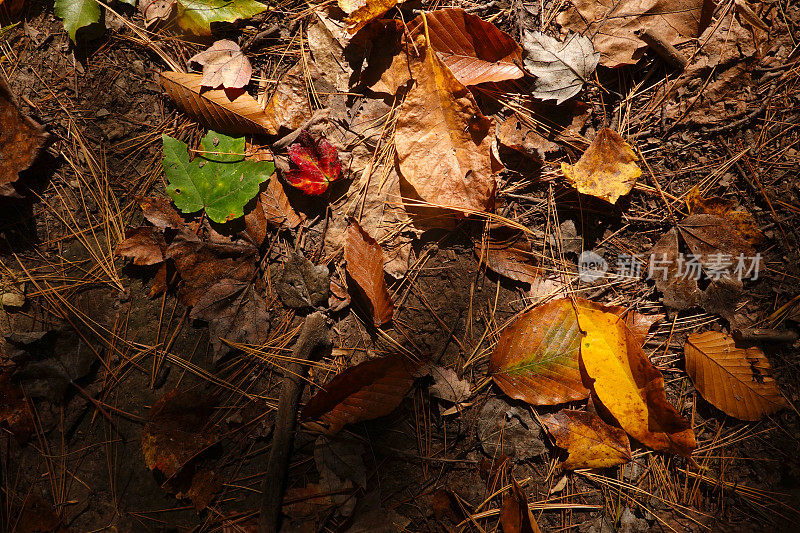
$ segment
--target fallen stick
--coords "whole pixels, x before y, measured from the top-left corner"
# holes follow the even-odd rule
[[[258,528],[258,533],[277,533],[279,529],[279,522],[290,456],[291,454],[299,400],[305,383],[304,378],[308,366],[307,361],[322,348],[330,345],[329,331],[325,315],[318,311],[307,316],[293,350],[292,357],[295,362],[289,364],[285,371],[279,399],[271,448],[263,487],[262,500]]]

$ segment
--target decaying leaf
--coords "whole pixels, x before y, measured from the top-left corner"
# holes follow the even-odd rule
[[[483,406],[476,422],[477,435],[483,452],[489,457],[499,460],[503,457],[512,459],[516,462],[523,462],[540,456],[546,453],[547,449],[541,437],[542,433],[538,425],[528,409],[513,406],[498,396],[490,398]]]
[[[599,305],[585,300],[576,300],[579,328],[586,333],[580,343],[580,356],[587,376],[593,380],[591,384],[593,393],[627,433],[642,443],[656,450],[675,453],[688,456],[696,446],[695,436],[691,426],[666,399],[663,378],[660,371],[647,359],[640,344],[624,322],[617,314],[609,312]]]
[[[726,268],[731,270],[727,276],[732,277],[738,258],[742,257],[746,261],[743,267],[748,271],[752,271],[755,251],[731,226],[724,218],[708,214],[695,214],[687,217],[680,222],[678,228],[681,236],[692,252],[707,272],[712,273]]]
[[[366,451],[362,443],[353,439],[330,437],[323,435],[317,438],[314,449],[314,458],[317,469],[321,474],[326,468],[340,478],[349,480],[359,487],[367,489],[367,471],[362,457]]]
[[[265,117],[266,132],[272,135],[276,135],[283,130],[293,130],[299,128],[312,115],[313,111],[307,89],[306,70],[313,80],[322,75],[313,62],[307,61],[305,67],[302,61],[292,66],[283,76],[277,85],[274,92],[264,105],[263,110]]]
[[[430,45],[459,82],[467,86],[488,82],[497,82],[524,77],[524,73],[520,67],[522,60],[522,50],[513,38],[490,23],[459,8],[448,8],[425,13],[429,31]],[[411,35],[425,31],[421,15],[408,24]]]
[[[163,263],[165,257],[166,243],[161,233],[157,232],[155,227],[149,226],[142,226],[135,228],[129,228],[125,230],[125,240],[121,241],[116,247],[114,251],[115,255],[133,259],[133,264],[140,266],[148,266]]]
[[[338,151],[330,142],[323,138],[315,139],[304,129],[296,142],[289,146],[288,151],[290,163],[290,168],[285,174],[288,182],[294,187],[309,195],[320,195],[328,189],[330,183],[342,178],[342,167]]]
[[[630,445],[627,435],[623,429],[614,427],[606,423],[596,414],[581,411],[564,409],[556,413],[542,417],[542,422],[553,437],[556,445],[567,450],[569,454],[568,458],[561,464],[562,468],[569,470],[584,468],[607,468],[628,462],[632,459]]]
[[[475,253],[485,261],[487,267],[499,274],[516,281],[531,284],[540,276],[540,270],[533,255],[530,243],[524,232],[503,226],[499,226],[490,230],[482,241],[475,241]]]
[[[361,228],[357,221],[351,219],[348,226],[344,257],[347,264],[348,288],[356,296],[360,297],[361,303],[367,307],[368,316],[372,317],[375,326],[379,327],[391,320],[394,308],[386,283],[383,270],[383,253],[379,244]]]
[[[454,370],[436,365],[432,365],[427,368],[434,380],[434,384],[430,388],[430,394],[434,397],[454,403],[460,403],[466,401],[471,394],[471,385],[469,381],[460,379]]]
[[[327,304],[330,284],[328,268],[326,265],[316,265],[307,259],[299,251],[291,254],[285,263],[281,277],[276,286],[276,291],[284,305],[294,308],[303,308],[323,306]]]
[[[35,432],[36,426],[34,421],[33,414],[22,390],[17,384],[12,382],[10,372],[3,372],[0,376],[0,425],[6,428],[15,438],[19,442],[25,442]]]
[[[490,148],[494,133],[493,122],[482,114],[469,90],[454,77],[429,46],[418,43],[417,47],[424,47],[424,56],[410,66],[416,83],[400,106],[397,121],[395,139],[398,166],[402,181],[410,190],[407,196],[438,206],[464,212],[485,211],[493,206],[496,185],[490,161]]]
[[[507,496],[504,500],[501,508],[500,519],[504,533],[540,533],[540,529],[533,516],[528,505],[527,498],[515,478],[512,477],[511,494]]]
[[[260,202],[267,222],[272,225],[278,227],[286,227],[293,229],[303,223],[304,219],[292,206],[281,181],[277,179],[271,179],[268,183],[266,189],[261,193]]]
[[[158,22],[162,22],[168,20],[171,16],[177,4],[177,0],[139,0],[138,7],[144,18],[145,26],[149,27]]]
[[[196,74],[165,71],[160,73],[160,84],[181,110],[214,130],[233,135],[273,133],[271,129],[272,123],[254,98],[245,92],[231,99],[224,90],[202,90],[202,75]]]
[[[214,89],[222,87],[228,89],[239,89],[245,87],[250,81],[252,74],[252,67],[248,59],[242,52],[236,43],[226,39],[216,41],[206,50],[191,57],[189,61],[198,63],[203,66],[203,75],[201,81],[202,86]]]
[[[254,0],[178,0],[177,22],[181,28],[195,35],[202,36],[211,36],[211,24],[222,22],[235,22],[236,20],[250,18],[268,9],[268,6]]]
[[[406,0],[338,0],[338,5],[348,16],[346,20],[348,24],[348,32],[355,33],[370,22],[384,14],[398,4]]]
[[[731,224],[739,235],[750,245],[757,245],[765,239],[754,218],[749,212],[736,209],[733,201],[723,198],[714,196],[710,197],[703,197],[696,185],[689,193],[686,198],[691,214],[708,214],[717,216],[726,220]]]
[[[165,134],[162,136],[164,144],[164,170],[168,182],[167,191],[179,209],[185,213],[192,213],[203,209],[211,220],[218,223],[224,223],[244,215],[244,205],[259,194],[259,185],[268,179],[274,171],[274,163],[249,161],[244,159],[245,142],[243,138],[234,138],[210,131],[201,139],[201,152],[193,160],[189,162],[188,145]]]
[[[606,128],[599,132],[592,143],[575,165],[561,164],[562,171],[567,179],[580,193],[587,194],[603,199],[614,204],[620,196],[628,194],[641,174],[641,170],[635,162],[639,160],[630,146],[617,132]]]
[[[501,333],[500,339],[490,359],[489,374],[497,385],[509,396],[536,405],[551,405],[588,398],[589,392],[582,382],[578,361],[581,342],[581,334],[575,310],[571,299],[565,298],[541,305],[523,314]]]
[[[591,40],[580,34],[570,34],[564,42],[539,32],[527,32],[523,35],[522,44],[526,52],[524,63],[527,70],[537,78],[534,83],[533,96],[545,100],[555,100],[560,104],[578,93],[597,67],[600,55],[594,52]]]
[[[301,414],[304,419],[319,419],[328,426],[328,434],[335,434],[347,424],[377,418],[390,413],[398,406],[414,382],[415,373],[422,363],[410,360],[404,355],[390,355],[360,363],[338,374],[310,399]]]
[[[45,134],[43,128],[30,118],[22,114],[15,103],[13,95],[9,86],[3,77],[0,77],[0,195],[6,195],[13,194],[13,188],[10,184],[18,180],[18,173],[29,168],[34,161],[45,140]]]
[[[558,14],[555,21],[564,28],[586,35],[591,35],[594,49],[601,53],[600,63],[607,67],[616,67],[622,65],[636,63],[643,54],[647,44],[639,38],[639,32],[649,29],[657,30],[664,40],[670,44],[675,45],[689,39],[699,37],[710,21],[715,5],[708,0],[570,0],[572,6]]]
[[[713,331],[690,334],[685,344],[686,370],[700,394],[714,406],[729,415],[747,421],[759,420],[788,406],[771,374],[771,367],[762,350],[758,347],[742,348],[736,346],[733,338],[729,334]]]
[[[680,255],[679,248],[678,233],[673,227],[660,238],[650,251],[650,255],[654,264],[657,260],[662,270],[656,271],[654,267],[650,276],[655,282],[657,289],[662,292],[662,299],[665,306],[675,309],[688,309],[699,304],[701,294],[696,279],[691,276],[684,276],[679,270],[679,259]]]

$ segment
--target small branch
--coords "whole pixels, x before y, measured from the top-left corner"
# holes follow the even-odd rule
[[[652,28],[639,30],[634,33],[651,48],[650,49],[663,59],[668,65],[678,70],[684,70],[688,62],[687,58],[676,48],[663,37],[660,32]]]

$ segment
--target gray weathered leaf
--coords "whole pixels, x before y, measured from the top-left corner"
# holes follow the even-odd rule
[[[590,38],[577,34],[572,34],[563,42],[542,33],[533,31],[526,31],[521,42],[526,53],[524,65],[528,71],[536,77],[532,96],[545,100],[554,99],[559,104],[576,95],[581,89],[584,83],[594,71],[600,59],[600,54],[595,52]]]

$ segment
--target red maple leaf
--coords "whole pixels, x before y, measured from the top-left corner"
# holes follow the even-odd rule
[[[287,182],[309,195],[319,195],[326,191],[330,183],[342,177],[342,170],[338,152],[331,143],[324,139],[316,141],[306,131],[302,131],[296,142],[289,146],[288,151],[291,169],[286,172]]]

